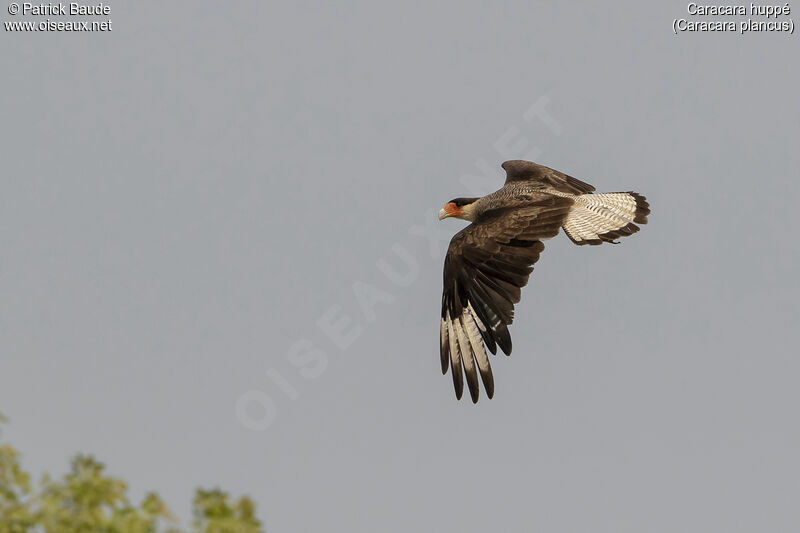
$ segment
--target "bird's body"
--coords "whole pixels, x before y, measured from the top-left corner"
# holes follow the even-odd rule
[[[512,182],[506,186],[477,200],[474,205],[476,212],[482,214],[495,209],[505,209],[525,206],[534,204],[539,201],[546,199],[552,192],[532,183],[520,182]]]
[[[451,368],[456,394],[460,400],[465,374],[472,401],[477,402],[479,396],[478,373],[489,397],[493,397],[494,383],[486,348],[494,354],[498,346],[508,355],[511,351],[511,339],[507,328],[513,321],[514,307],[544,246],[542,240],[556,236],[561,227],[575,244],[599,244],[632,234],[639,230],[635,223],[646,223],[649,206],[644,197],[632,192],[593,194],[594,187],[550,168],[527,161],[508,161],[503,164],[508,176],[503,188],[481,198],[458,198],[450,202],[440,211],[439,218],[456,217],[473,222],[452,238],[445,260],[441,323],[441,361],[443,374]]]

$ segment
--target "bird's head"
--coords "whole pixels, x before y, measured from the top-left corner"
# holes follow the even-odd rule
[[[474,210],[475,204],[479,198],[456,198],[445,204],[438,214],[439,221],[449,217],[454,217],[469,221],[473,221],[475,215]]]

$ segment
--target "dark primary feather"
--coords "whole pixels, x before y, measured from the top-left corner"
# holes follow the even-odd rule
[[[472,327],[471,314],[462,315],[464,309],[471,305],[485,329],[478,329],[481,338],[491,353],[496,354],[498,345],[507,356],[511,353],[512,345],[508,327],[514,320],[514,304],[520,300],[521,288],[527,284],[529,276],[544,247],[540,239],[551,238],[557,234],[573,203],[573,199],[550,196],[525,206],[506,209],[495,209],[479,218],[454,236],[450,243],[444,264],[444,288],[442,300],[442,319],[449,317],[451,323],[441,330],[441,361],[443,373],[450,367],[452,373],[456,396],[460,399],[463,393],[463,371],[473,402],[477,402],[479,394],[478,369],[489,399],[493,396],[494,383],[488,360],[481,358],[483,346],[476,350],[469,341],[469,335],[463,329]]]
[[[528,181],[548,186],[558,191],[573,194],[582,194],[594,191],[595,187],[563,173],[545,166],[531,162],[522,160],[511,160],[503,163],[502,168],[507,172],[506,184],[516,181]]]

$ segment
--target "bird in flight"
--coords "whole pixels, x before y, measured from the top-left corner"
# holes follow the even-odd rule
[[[508,327],[513,321],[514,307],[544,247],[542,241],[556,236],[561,228],[576,245],[598,245],[604,242],[616,243],[615,239],[631,235],[640,229],[635,223],[645,224],[650,210],[645,197],[634,192],[594,193],[595,187],[551,168],[528,161],[512,160],[501,164],[507,175],[502,188],[481,198],[457,198],[447,203],[439,212],[439,220],[454,217],[472,222],[451,239],[444,262],[440,339],[441,368],[444,375],[450,368],[457,399],[462,397],[465,377],[473,404],[479,399],[478,373],[489,398],[494,395],[494,381],[486,349],[496,355],[498,345],[507,356],[511,353],[512,345]]]

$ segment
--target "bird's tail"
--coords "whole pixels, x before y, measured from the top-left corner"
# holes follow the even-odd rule
[[[575,244],[582,245],[586,244],[595,245],[605,242],[613,242],[618,238],[630,235],[640,230],[634,222],[642,224],[647,224],[647,216],[650,212],[649,205],[644,196],[634,192],[614,192],[616,193],[586,194],[574,197],[575,202],[563,225],[564,231]]]

